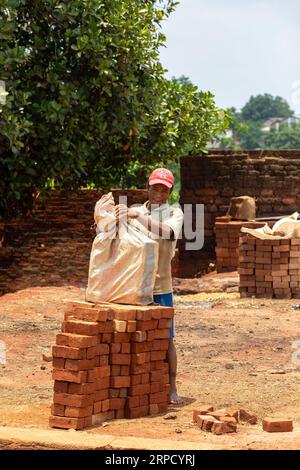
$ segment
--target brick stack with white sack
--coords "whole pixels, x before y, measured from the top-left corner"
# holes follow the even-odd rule
[[[129,222],[116,225],[116,220],[114,212],[115,205],[112,193],[108,193],[99,200],[95,207],[94,217],[97,225],[98,233],[93,243],[90,259],[88,286],[86,292],[86,300],[92,302],[108,302],[137,305],[149,305],[153,300],[153,290],[158,262],[158,243],[140,231]]]

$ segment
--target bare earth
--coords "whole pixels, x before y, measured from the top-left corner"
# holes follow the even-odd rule
[[[300,310],[291,309],[300,301],[287,300],[240,299],[237,292],[204,292],[193,295],[176,295],[176,343],[178,355],[178,392],[186,400],[183,406],[170,405],[169,414],[132,420],[116,420],[88,429],[87,434],[96,434],[190,441],[210,446],[219,445],[235,449],[300,449],[300,356],[292,342],[300,339]],[[6,346],[6,365],[0,365],[0,426],[14,426],[18,427],[47,429],[49,413],[52,397],[51,362],[42,361],[42,355],[50,353],[63,318],[63,300],[84,300],[84,289],[69,286],[65,287],[35,287],[0,297],[0,312],[1,316],[0,341],[4,341]],[[258,425],[240,423],[236,434],[217,436],[202,431],[192,422],[192,410],[202,403],[212,404],[219,408],[231,406],[252,410],[258,417]],[[266,416],[283,417],[294,420],[294,431],[290,433],[267,433],[262,430],[261,421]],[[218,291],[218,275],[209,275],[206,282]],[[224,285],[224,274],[220,278]]]

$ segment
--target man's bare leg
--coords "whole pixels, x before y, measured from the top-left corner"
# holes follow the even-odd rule
[[[169,366],[169,370],[170,392],[170,403],[177,404],[181,404],[184,402],[182,398],[177,395],[176,381],[177,367],[177,356],[176,349],[174,344],[173,339],[169,339],[169,345],[168,349],[167,356]]]

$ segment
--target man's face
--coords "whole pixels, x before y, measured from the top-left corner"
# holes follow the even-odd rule
[[[148,186],[148,193],[149,203],[152,204],[160,205],[165,204],[167,200],[172,190],[172,189],[167,188],[165,185],[161,184],[156,184]]]

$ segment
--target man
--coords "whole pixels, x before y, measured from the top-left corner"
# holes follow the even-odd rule
[[[172,207],[166,202],[173,189],[174,183],[174,178],[172,172],[164,168],[158,168],[152,172],[148,180],[148,200],[144,205],[132,208],[128,208],[124,205],[120,205],[116,206],[116,215],[117,219],[127,217],[132,220],[133,225],[154,238],[158,239],[159,249],[158,267],[154,289],[154,302],[164,306],[173,306],[173,296],[171,266],[171,261],[174,255],[176,243],[181,231],[183,220],[183,211],[178,207]],[[177,358],[176,349],[173,341],[174,335],[174,321],[173,319],[170,331],[168,354],[170,389],[170,403],[180,404],[184,401],[177,394],[176,382],[177,364]]]

